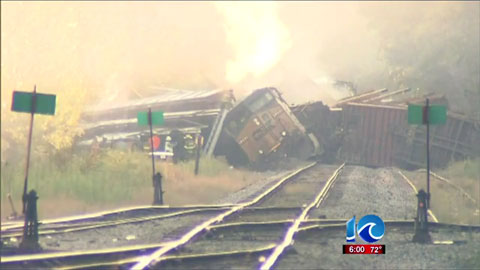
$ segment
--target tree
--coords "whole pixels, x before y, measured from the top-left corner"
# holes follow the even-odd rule
[[[362,10],[370,19],[370,25],[379,35],[381,42],[381,56],[388,66],[390,77],[391,88],[396,89],[404,87],[420,88],[425,92],[436,92],[446,94],[452,109],[474,116],[480,117],[480,2],[435,2],[421,3],[401,2],[397,3],[374,4],[366,6]]]

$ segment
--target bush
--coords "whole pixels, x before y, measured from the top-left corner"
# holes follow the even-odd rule
[[[92,209],[109,208],[117,208],[121,206],[136,204],[150,204],[153,197],[151,160],[145,152],[130,152],[110,149],[100,151],[96,154],[81,152],[71,155],[65,154],[59,155],[41,156],[34,154],[32,158],[29,179],[29,190],[35,189],[40,197],[39,204],[40,215],[45,216],[53,208],[67,208],[62,211],[56,211],[57,214],[74,213],[73,209],[68,208],[82,208],[81,212],[92,211]],[[162,162],[156,162],[157,171],[162,171],[165,194],[165,203],[170,205],[202,203],[211,203],[231,192],[241,188],[249,182],[244,178],[245,172],[231,169],[226,161],[213,158],[201,157],[199,176],[194,175],[195,160],[191,160],[177,164]],[[11,193],[19,212],[19,205],[23,191],[24,173],[25,162],[20,162],[15,164],[1,163],[1,192],[2,210],[2,215],[8,215],[4,212],[10,212],[6,194]]]

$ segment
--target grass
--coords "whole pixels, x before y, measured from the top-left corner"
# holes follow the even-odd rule
[[[47,158],[33,157],[29,177],[29,189],[35,189],[39,196],[39,218],[52,217],[61,215],[80,214],[91,211],[115,208],[128,205],[141,205],[150,204],[153,198],[151,161],[145,153],[137,152],[128,152],[117,150],[108,150],[93,156],[86,153],[81,153],[68,157]],[[200,164],[200,172],[198,176],[193,175],[194,161],[189,161],[177,164],[157,162],[156,167],[163,175],[164,200],[166,204],[174,205],[185,204],[202,204],[211,203],[229,193],[239,189],[250,183],[251,179],[247,172],[231,169],[225,161],[212,158],[202,158]],[[21,210],[21,195],[23,191],[24,162],[13,164],[2,164],[1,171],[1,188],[2,220],[12,212],[7,199],[7,193],[12,194],[17,212]]]
[[[468,199],[458,190],[445,183],[438,181],[431,177],[431,191],[432,195],[431,202],[431,208],[441,223],[442,222],[470,224],[480,224],[480,158],[475,159],[455,162],[452,162],[446,169],[435,171],[434,172],[448,179],[456,185],[460,187],[468,193],[468,194],[477,201],[474,203]],[[417,188],[426,190],[426,172],[405,172],[407,176],[411,179]]]

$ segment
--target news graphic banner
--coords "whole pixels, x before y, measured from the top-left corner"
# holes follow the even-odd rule
[[[355,222],[355,216],[346,222],[346,241],[350,243],[356,242],[356,235],[358,234],[362,240],[368,243],[373,243],[378,241],[382,239],[384,235],[385,231],[385,225],[382,219],[375,215],[366,215],[359,220],[357,224]],[[385,254],[385,245],[371,244],[350,244],[346,245],[343,245],[343,254]]]
[[[385,245],[343,245],[343,254],[385,254]]]

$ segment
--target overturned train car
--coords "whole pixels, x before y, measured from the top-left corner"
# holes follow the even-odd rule
[[[223,124],[223,129],[214,154],[226,157],[229,163],[238,166],[249,166],[260,169],[265,168],[270,168],[280,160],[289,157],[304,159],[321,154],[323,148],[314,134],[308,133],[304,127],[290,109],[276,88],[264,88],[257,90],[236,105],[227,115]]]
[[[391,100],[392,96],[398,93],[404,93],[406,88],[391,92],[385,92],[380,95],[370,92],[363,95],[371,94],[368,99],[360,100],[349,100],[338,105],[342,110],[341,130],[343,131],[343,138],[342,145],[339,151],[339,159],[365,166],[380,167],[394,166],[406,169],[426,168],[426,127],[422,125],[407,125],[407,104],[414,104],[423,105],[427,96],[433,104],[441,104],[449,107],[448,101],[443,95],[427,95],[419,97],[404,95]],[[446,125],[431,126],[430,131],[430,145],[431,169],[443,168],[453,161],[463,160],[480,156],[480,122],[465,115],[448,111]]]
[[[150,108],[154,111],[163,111],[165,120],[163,126],[153,126],[153,137],[158,139],[158,145],[154,144],[154,155],[163,158],[172,157],[175,161],[175,156],[182,160],[182,156],[192,157],[196,147],[195,138],[199,135],[203,136],[205,140],[209,139],[213,124],[218,117],[222,114],[226,107],[232,106],[234,99],[232,92],[219,89],[215,90],[202,90],[197,91],[170,89],[157,87],[158,92],[155,96],[131,100],[121,103],[115,103],[91,108],[82,114],[81,125],[85,133],[77,140],[76,147],[83,149],[95,149],[100,147],[135,150],[150,152],[150,131],[148,126],[138,126],[137,121],[137,113],[141,111],[145,112]],[[175,145],[183,151],[174,151]],[[184,145],[183,148],[177,145]],[[184,156],[182,152],[187,152]]]

